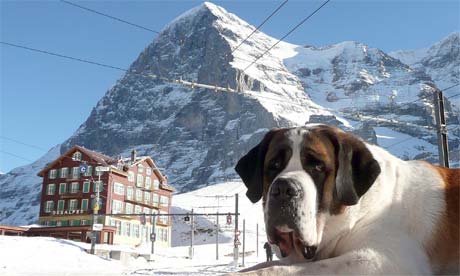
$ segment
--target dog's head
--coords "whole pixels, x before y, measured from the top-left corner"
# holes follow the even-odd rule
[[[315,125],[295,128],[270,130],[258,145],[241,158],[235,168],[248,189],[246,195],[253,202],[258,202],[262,197],[267,234],[270,242],[279,246],[282,256],[294,259],[312,259],[321,240],[327,215],[339,215],[345,207],[356,204],[362,195],[366,193],[380,173],[380,167],[364,143],[359,139],[336,128],[323,125]]]

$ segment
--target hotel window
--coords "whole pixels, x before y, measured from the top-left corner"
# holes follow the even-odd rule
[[[146,189],[150,189],[151,187],[151,179],[150,177],[146,177],[145,180],[145,187]]]
[[[66,167],[62,168],[60,170],[60,178],[67,178],[68,176],[68,168]]]
[[[45,213],[49,213],[53,211],[54,209],[54,201],[46,201],[45,205],[45,209],[44,211]]]
[[[53,195],[55,194],[56,186],[55,184],[48,184],[47,187],[46,194],[49,195]]]
[[[151,175],[152,171],[153,170],[149,167],[146,168],[146,173],[147,175]]]
[[[147,214],[146,215],[146,222],[150,222],[150,217],[152,216],[149,216],[150,212],[150,209],[146,207],[143,208],[143,213]]]
[[[58,206],[57,210],[59,211],[63,211],[64,209],[65,201],[63,200],[58,200]]]
[[[77,210],[78,208],[78,200],[76,199],[71,199],[69,202],[69,211]]]
[[[153,182],[153,189],[157,190],[158,188],[159,190],[159,181],[156,179],[154,179]]]
[[[49,179],[55,179],[57,175],[57,170],[55,169],[53,169],[49,171]]]
[[[129,186],[127,188],[127,198],[128,200],[132,200],[133,199],[134,191],[133,187]]]
[[[159,215],[158,218],[159,223],[166,224],[168,224],[168,217],[166,216],[162,216],[161,214],[167,214],[166,212],[162,211],[160,211],[160,217]]]
[[[121,224],[122,226],[121,221],[115,221],[115,225],[117,229],[117,234],[120,235],[121,235]]]
[[[82,154],[79,152],[77,151],[73,154],[72,159],[75,161],[81,161],[82,157]]]
[[[83,185],[83,193],[88,193],[90,190],[90,182],[84,182]]]
[[[168,238],[168,230],[163,228],[158,228],[157,232],[157,236],[158,240],[163,242],[167,242]]]
[[[162,238],[163,236],[163,228],[160,228],[160,227],[156,229],[157,231],[157,237],[156,237],[158,241],[163,242]]]
[[[133,227],[133,232],[135,233],[133,233],[136,238],[139,238],[140,237],[139,233],[140,235],[139,230],[139,226],[138,224],[134,224]]]
[[[126,210],[125,213],[130,214],[134,213],[133,212],[133,205],[129,203],[126,203],[125,206]]]
[[[65,194],[67,192],[67,188],[66,183],[60,183],[59,186],[59,194]]]
[[[131,235],[130,234],[130,223],[126,222],[123,222],[122,225],[122,235],[127,236]]]
[[[144,202],[148,204],[150,204],[150,192],[144,192]]]
[[[116,182],[114,184],[114,193],[119,195],[123,195],[125,194],[124,191],[124,185],[120,183]]]
[[[143,185],[143,175],[138,174],[137,176],[137,180],[136,184],[138,187],[142,187]]]
[[[169,198],[165,196],[160,196],[160,205],[163,207],[168,207],[169,205]]]
[[[134,172],[130,171],[128,173],[128,181],[133,182],[134,182]]]
[[[141,212],[142,208],[140,206],[136,205],[135,208],[135,213],[137,214],[141,214]]]
[[[142,164],[139,164],[138,167],[138,172],[141,172],[141,174],[144,170],[144,168]]]
[[[72,178],[79,178],[79,167],[73,167],[72,170]]]
[[[85,211],[88,210],[88,199],[82,199],[81,209]]]
[[[122,201],[114,200],[112,202],[112,212],[115,213],[122,213],[123,211],[123,203]]]
[[[73,193],[77,193],[79,190],[79,183],[77,182],[73,182],[72,181],[71,186],[70,192]]]
[[[85,176],[91,176],[92,175],[92,171],[93,167],[91,166],[87,166],[87,170],[84,175]]]
[[[136,189],[136,201],[142,201],[142,191],[140,189]]]
[[[127,231],[126,229],[127,235],[127,236],[131,236],[131,223],[127,222],[127,227],[126,225]]]
[[[154,206],[158,206],[159,202],[159,195],[154,193],[152,195],[152,205]]]
[[[99,192],[97,191],[102,192],[103,190],[103,182],[101,181],[95,181],[93,185],[93,192]]]

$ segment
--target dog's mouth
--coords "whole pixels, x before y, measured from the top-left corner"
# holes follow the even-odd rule
[[[315,246],[309,245],[304,241],[301,238],[298,232],[288,228],[284,227],[275,227],[270,231],[269,238],[269,242],[272,244],[276,244],[280,249],[281,254],[283,258],[290,256],[294,254],[301,258],[305,259],[310,260],[315,256],[317,247]]]

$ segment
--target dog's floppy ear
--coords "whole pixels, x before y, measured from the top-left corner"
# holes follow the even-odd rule
[[[372,185],[380,173],[381,169],[377,161],[373,157],[371,153],[367,148],[364,143],[357,138],[347,134],[343,139],[339,139],[338,162],[338,167],[336,179],[336,195],[341,203],[348,206],[356,204],[359,200],[361,196],[365,194]]]
[[[250,200],[250,201],[254,203],[260,200],[262,196],[263,190],[263,171],[265,156],[270,142],[273,136],[276,131],[276,129],[268,132],[260,143],[249,151],[247,154],[240,159],[235,167],[235,170],[239,175],[248,189],[246,195]]]

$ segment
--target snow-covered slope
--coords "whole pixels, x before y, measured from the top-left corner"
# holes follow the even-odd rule
[[[436,44],[432,48],[398,58],[361,43],[349,41],[323,47],[306,47],[282,42],[248,69],[245,67],[278,40],[258,31],[235,51],[231,51],[255,29],[236,16],[211,3],[204,3],[175,19],[152,41],[132,64],[129,70],[100,100],[87,119],[71,137],[62,143],[60,153],[76,144],[113,156],[128,156],[133,147],[142,155],[150,155],[169,177],[169,182],[180,191],[188,191],[237,178],[233,168],[237,160],[258,142],[270,128],[301,125],[308,121],[334,124],[362,136],[367,140],[390,146],[389,150],[402,158],[415,158],[436,161],[437,152],[431,96],[436,78],[444,76],[443,70],[459,63],[455,48],[458,43],[458,35]],[[34,223],[38,214],[36,207],[40,191],[36,172],[58,153],[35,162],[35,166],[22,168],[0,176],[0,199],[12,199],[3,205],[0,223]],[[164,78],[185,80],[235,89],[239,92],[218,92],[211,89],[194,88],[164,81]],[[459,125],[459,113],[448,100],[446,104],[449,125]],[[451,148],[458,149],[460,129],[449,133]],[[413,59],[429,65],[430,70],[423,71],[413,64],[404,63]],[[450,79],[459,81],[459,74],[452,74]],[[29,189],[26,193],[20,192],[25,186]]]
[[[245,220],[248,237],[246,238],[255,242],[255,236],[257,223],[259,228],[259,240],[262,244],[266,241],[265,230],[261,201],[255,204],[251,203],[245,195],[247,189],[242,182],[225,182],[210,186],[174,196],[172,201],[173,211],[179,213],[189,213],[193,209],[195,213],[216,213],[218,212],[223,214],[235,212],[235,194],[238,194],[238,212],[240,213],[239,220],[239,229],[241,230],[243,226],[243,220]],[[217,220],[215,216],[199,216],[196,220],[196,235],[195,240],[196,244],[204,244],[215,243],[215,233]],[[182,217],[178,217],[173,220],[173,235],[172,240],[173,246],[181,246],[190,244],[190,224],[184,222]],[[226,225],[226,215],[219,218],[220,237],[219,242],[229,242],[233,241],[234,235],[234,217],[232,217],[232,225]],[[255,247],[255,243],[251,243],[249,248]]]
[[[389,53],[392,56],[399,59],[419,71],[428,74],[439,88],[443,89],[449,87],[458,83],[460,78],[460,32],[454,32],[433,45],[427,49],[413,50],[397,51]],[[450,89],[445,92],[445,96],[451,96],[458,93],[460,89]],[[457,100],[457,108],[459,106]]]
[[[37,176],[37,173],[43,169],[47,164],[57,158],[59,155],[60,144],[50,150],[43,156],[32,164],[16,168],[6,174],[0,176],[0,224],[26,225],[36,222],[38,217],[42,182],[42,178]]]

